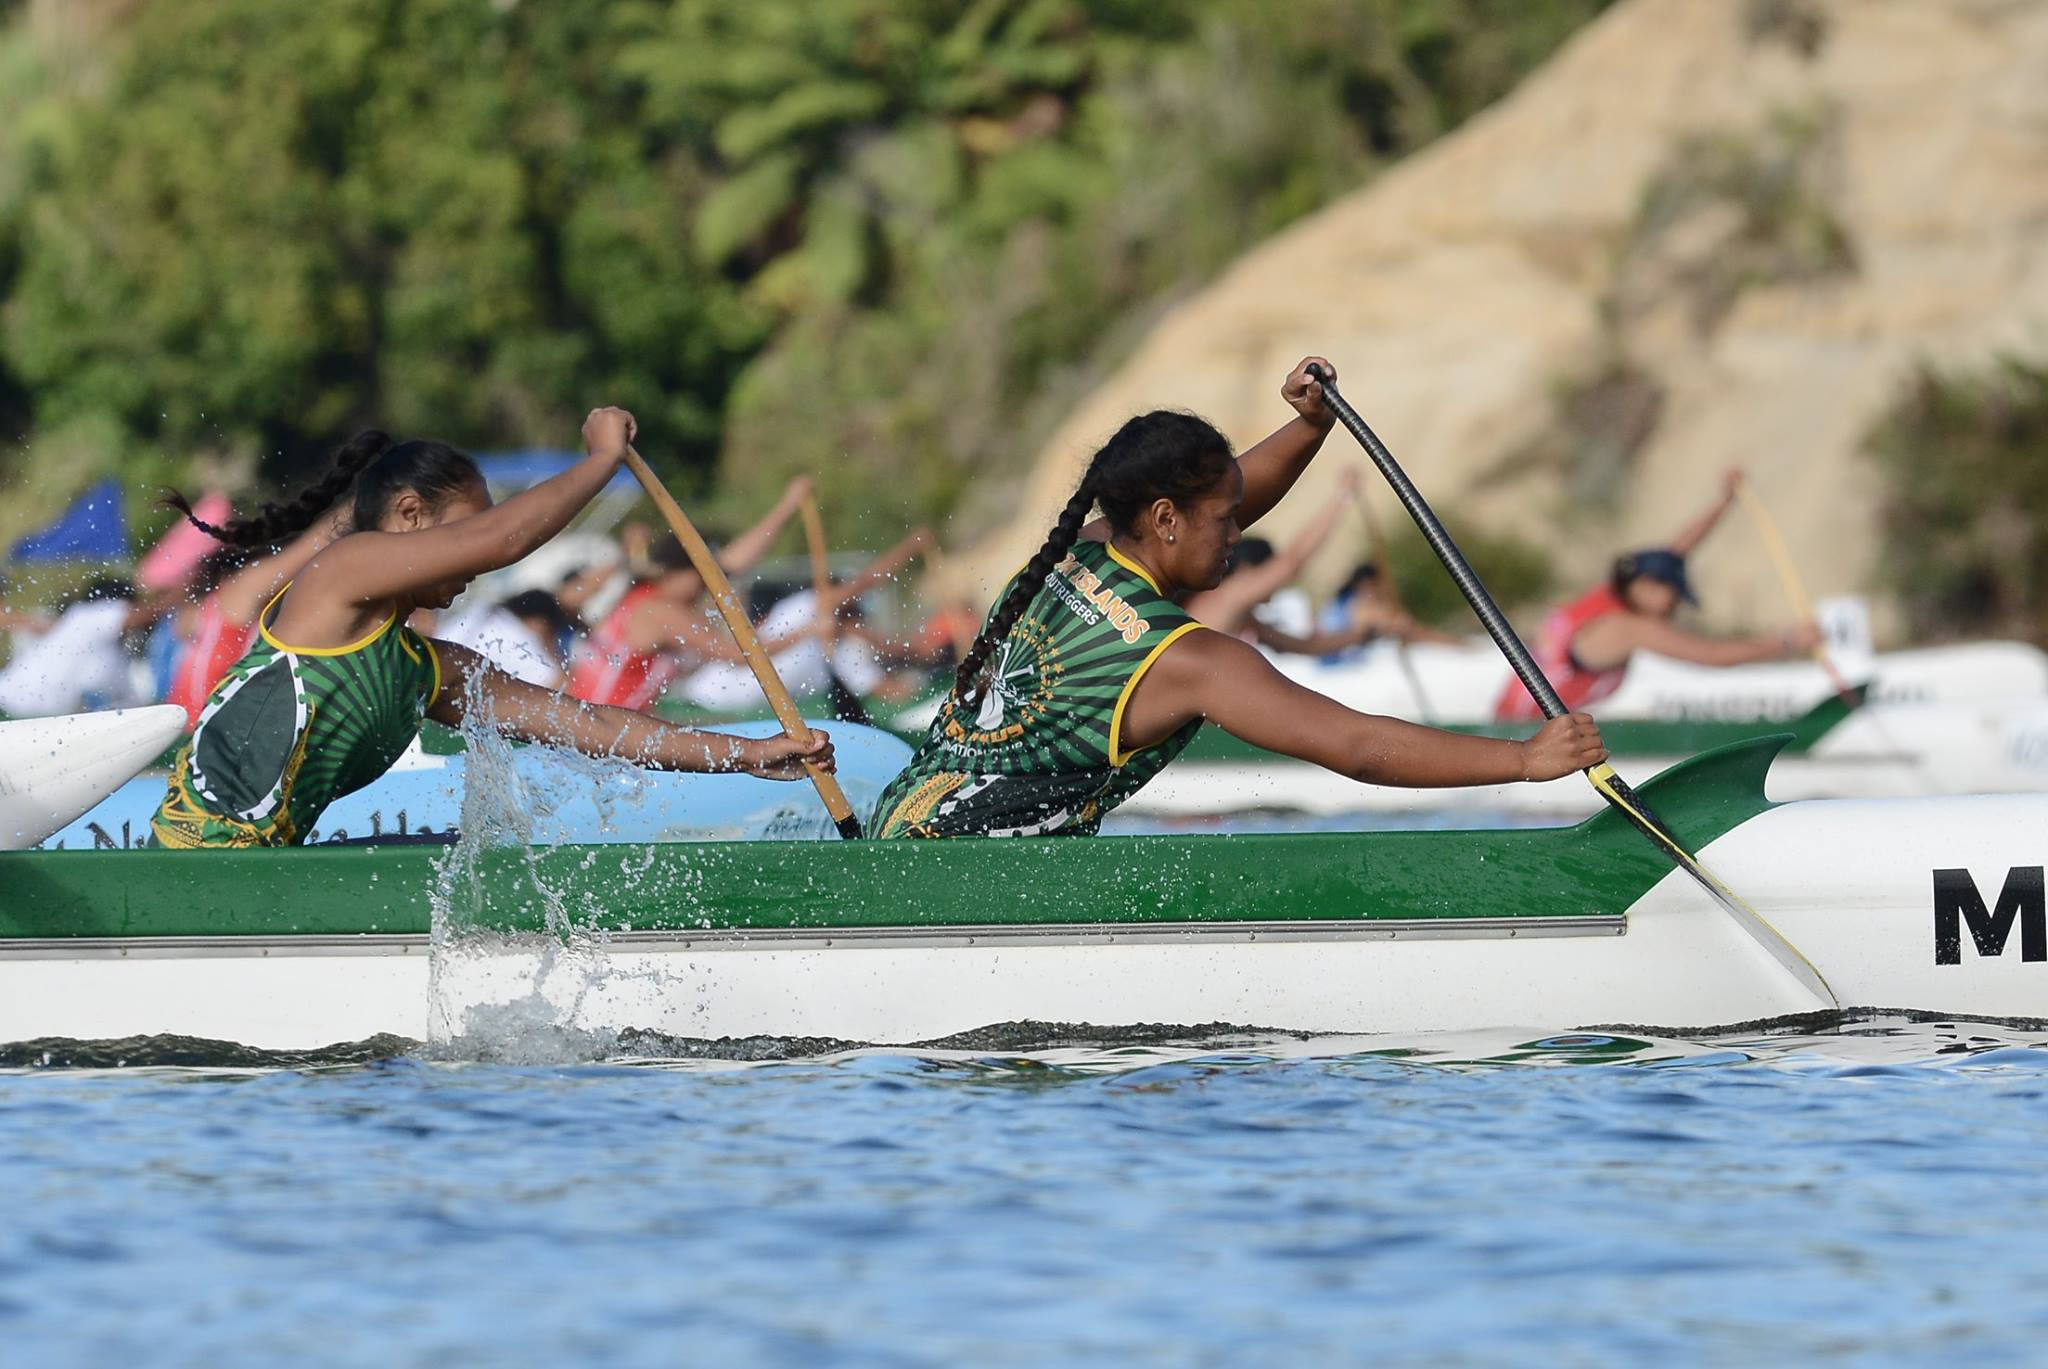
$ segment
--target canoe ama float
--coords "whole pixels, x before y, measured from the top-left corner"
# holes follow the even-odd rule
[[[427,1039],[486,1037],[508,1020],[600,1033],[639,1028],[674,1037],[782,1036],[912,1044],[1007,1021],[1236,1024],[1338,1033],[1633,1024],[1692,1029],[1808,1011],[1814,1000],[1612,813],[1572,828],[892,843],[719,843],[490,849],[450,872],[451,853],[412,846],[231,852],[69,851],[0,854],[0,1040],[174,1033],[293,1050],[388,1033]],[[1679,834],[1822,969],[1845,1004],[2004,1018],[2048,1016],[2048,939],[2041,896],[2048,796],[1771,804],[1762,785],[1780,739],[1763,739],[1697,757],[1639,787]],[[441,946],[430,946],[436,882],[444,883]]]

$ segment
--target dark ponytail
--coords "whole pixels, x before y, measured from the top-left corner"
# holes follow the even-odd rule
[[[399,444],[382,431],[366,430],[336,451],[328,473],[285,504],[265,503],[259,514],[216,527],[195,517],[186,499],[174,492],[163,502],[181,512],[192,524],[232,548],[259,548],[277,545],[303,531],[353,487],[351,518],[355,530],[376,529],[395,496],[412,490],[431,507],[438,508],[451,496],[482,485],[482,474],[471,456],[443,442],[413,439]]]
[[[393,448],[393,440],[381,431],[367,430],[356,435],[336,451],[327,474],[286,503],[264,502],[259,513],[215,526],[197,518],[185,497],[173,490],[164,500],[164,504],[179,511],[192,525],[230,547],[255,548],[277,545],[306,529],[346,491],[361,471]]]
[[[1011,584],[1009,590],[956,669],[953,693],[963,704],[979,700],[983,686],[979,678],[992,651],[1007,636],[1048,575],[1074,545],[1092,507],[1099,503],[1113,530],[1130,533],[1142,513],[1161,497],[1183,506],[1215,489],[1234,458],[1228,441],[1212,424],[1192,414],[1160,409],[1128,420],[1091,459],[1080,483],[1037,553]]]

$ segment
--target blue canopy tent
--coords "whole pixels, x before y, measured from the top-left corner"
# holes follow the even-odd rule
[[[76,560],[99,561],[125,560],[132,554],[125,520],[123,491],[116,481],[111,478],[101,480],[77,498],[67,510],[50,524],[14,543],[9,559],[22,563]]]

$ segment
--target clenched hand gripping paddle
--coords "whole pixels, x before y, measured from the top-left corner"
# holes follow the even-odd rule
[[[768,655],[759,642],[729,580],[707,544],[643,458],[629,447],[624,460],[661,514],[703,580],[734,639],[761,686],[772,709],[788,736],[802,743],[812,735]],[[859,839],[864,835],[857,817],[833,774],[806,763],[805,768],[843,839]]]
[[[1342,397],[1327,371],[1313,364],[1308,373],[1319,384],[1324,402],[1365,449],[1547,719],[1566,714],[1563,702],[1419,492],[1375,433]],[[1605,761],[1584,772],[1599,794],[1676,865],[1704,888],[1737,924],[1828,1009],[1840,1008],[1839,1001],[1816,967],[1781,934],[1704,867]]]

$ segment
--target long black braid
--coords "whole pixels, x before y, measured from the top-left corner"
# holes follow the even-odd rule
[[[1015,579],[994,615],[984,626],[957,667],[953,692],[964,703],[978,700],[981,692],[980,674],[991,652],[1008,634],[1049,573],[1070,550],[1096,501],[1091,481],[1096,463],[1091,461],[1090,469],[1061,513],[1041,547]]]
[[[336,450],[327,474],[285,503],[265,502],[256,515],[231,519],[219,527],[197,518],[185,496],[172,490],[163,503],[179,511],[195,527],[230,547],[255,548],[276,546],[308,527],[346,492],[365,468],[394,448],[394,440],[382,431],[364,430]]]
[[[1076,542],[1092,508],[1099,503],[1113,530],[1131,533],[1141,514],[1162,497],[1184,506],[1216,488],[1233,460],[1229,442],[1212,424],[1192,414],[1160,409],[1128,420],[1092,458],[1080,483],[1039,550],[1011,584],[1007,593],[956,669],[953,693],[963,704],[977,702],[987,682],[981,678],[990,654],[1008,635],[1045,580]]]
[[[194,517],[184,498],[174,493],[164,502],[180,510],[193,525],[233,548],[272,547],[306,529],[353,486],[350,519],[354,530],[376,529],[393,500],[405,490],[415,493],[432,508],[442,508],[451,496],[483,485],[483,478],[473,458],[447,443],[418,439],[397,443],[383,432],[371,430],[360,433],[337,451],[329,472],[286,504],[265,503],[259,514],[216,527]]]

